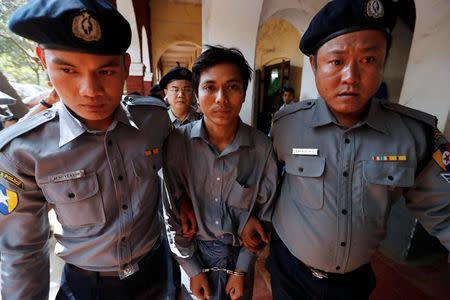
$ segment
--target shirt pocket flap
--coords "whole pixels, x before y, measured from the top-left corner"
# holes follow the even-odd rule
[[[95,173],[92,173],[83,177],[74,179],[61,181],[57,182],[51,182],[42,184],[42,190],[48,202],[55,204],[56,203],[72,203],[84,200],[92,197],[99,192],[99,186],[97,178]]]
[[[286,163],[285,167],[287,173],[298,176],[307,177],[318,177],[322,176],[325,168],[325,158],[321,157],[296,156],[295,156],[286,156]]]
[[[415,177],[415,168],[405,165],[400,165],[399,163],[389,162],[363,161],[363,175],[365,180],[370,183],[373,184],[385,185],[401,187],[410,187],[414,185]]]

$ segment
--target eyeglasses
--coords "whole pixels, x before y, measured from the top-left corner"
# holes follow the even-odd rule
[[[178,94],[181,90],[181,92],[186,93],[191,93],[193,92],[193,88],[191,87],[184,87],[180,89],[181,88],[175,87],[171,87],[168,89],[171,93]]]

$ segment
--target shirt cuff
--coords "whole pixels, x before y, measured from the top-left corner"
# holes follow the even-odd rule
[[[191,278],[200,273],[202,270],[201,264],[199,260],[195,254],[193,254],[195,255],[187,259],[183,259],[183,263],[182,261],[180,265],[189,277],[190,278]]]
[[[251,267],[252,269],[256,260],[256,255],[254,254],[244,247],[242,247],[239,253],[235,269],[237,269],[240,271],[248,273]]]

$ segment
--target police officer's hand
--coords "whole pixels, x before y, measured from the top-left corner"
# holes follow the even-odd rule
[[[197,298],[201,300],[206,299],[210,299],[211,295],[210,287],[209,286],[208,279],[205,273],[201,272],[200,273],[194,276],[190,279],[190,287],[191,291]]]
[[[197,232],[197,224],[195,214],[192,205],[191,200],[186,197],[185,197],[181,199],[180,208],[180,216],[183,236],[187,239],[190,240],[194,237]]]
[[[262,225],[258,219],[254,216],[250,216],[250,217],[244,227],[240,236],[244,246],[251,251],[255,253],[261,250],[265,247],[265,245],[269,242],[268,237]]]
[[[228,294],[232,300],[237,299],[238,299],[243,296],[244,292],[244,290],[245,276],[234,275],[230,275],[227,282],[225,289],[226,294]]]

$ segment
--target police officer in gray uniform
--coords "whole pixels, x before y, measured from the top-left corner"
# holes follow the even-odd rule
[[[175,128],[177,128],[181,126],[200,119],[202,115],[196,111],[193,105],[193,101],[194,97],[192,83],[192,74],[189,69],[182,67],[174,67],[165,75],[161,79],[159,83],[160,88],[163,89],[165,95],[165,99],[169,105],[168,112],[170,118]]]
[[[128,22],[105,0],[94,1],[80,0],[65,1],[49,0],[33,0],[20,8],[10,17],[9,26],[13,32],[39,43],[36,52],[61,100],[57,105],[0,132],[0,247],[2,267],[2,298],[6,300],[17,299],[47,299],[49,290],[49,224],[47,212],[50,203],[55,209],[62,231],[56,231],[56,254],[66,262],[57,299],[165,299],[166,276],[160,240],[161,222],[158,216],[159,198],[159,181],[156,173],[162,164],[161,153],[163,142],[168,134],[170,121],[164,105],[152,98],[140,98],[126,107],[121,102],[123,84],[128,75],[130,56],[125,53],[131,42],[131,31]]]
[[[383,103],[373,97],[382,81],[385,62],[389,49],[395,18],[390,1],[372,0],[335,0],[325,5],[312,20],[300,43],[301,52],[309,56],[320,98],[291,105],[275,115],[272,134],[274,150],[285,171],[282,181],[281,189],[272,220],[274,228],[267,265],[271,273],[273,299],[367,299],[375,286],[375,278],[370,265],[371,257],[385,235],[386,223],[392,204],[404,196],[409,210],[429,232],[439,238],[445,248],[450,249],[450,145],[436,128],[436,117],[396,104]]]

